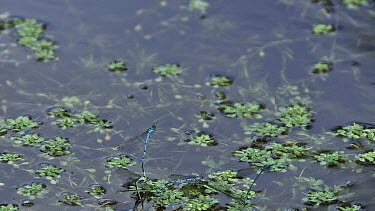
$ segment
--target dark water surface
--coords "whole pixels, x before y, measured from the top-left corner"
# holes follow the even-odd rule
[[[44,210],[106,210],[98,205],[97,199],[85,192],[91,184],[102,184],[107,190],[106,198],[111,198],[129,210],[135,204],[129,193],[116,193],[120,185],[114,181],[109,184],[104,171],[107,157],[120,154],[114,148],[126,139],[142,133],[154,124],[158,127],[150,139],[146,165],[147,172],[151,178],[166,179],[169,174],[186,174],[195,173],[205,176],[217,171],[230,170],[236,171],[250,167],[247,163],[240,162],[233,155],[234,151],[250,145],[250,141],[254,134],[245,135],[242,126],[258,122],[272,122],[277,108],[289,105],[291,99],[298,96],[311,99],[311,110],[315,113],[311,130],[293,129],[288,135],[272,138],[271,142],[284,142],[290,140],[305,142],[310,151],[328,150],[343,151],[353,158],[364,151],[358,150],[348,150],[342,139],[327,133],[338,126],[345,126],[355,122],[375,123],[375,58],[375,14],[372,5],[352,11],[338,1],[333,1],[334,7],[325,7],[324,1],[272,0],[225,0],[210,1],[206,13],[187,10],[188,1],[168,1],[164,7],[161,1],[6,1],[0,0],[0,13],[9,13],[9,18],[34,18],[46,25],[45,34],[60,47],[55,51],[59,61],[35,62],[32,52],[16,43],[18,38],[14,30],[0,36],[0,67],[1,121],[27,114],[44,124],[37,130],[27,131],[28,135],[36,131],[46,138],[63,137],[70,139],[72,154],[58,157],[46,157],[35,147],[14,146],[9,137],[17,134],[9,133],[0,139],[1,152],[21,153],[26,160],[16,162],[19,166],[1,163],[0,182],[0,204],[18,204],[21,209]],[[255,190],[263,192],[252,200],[255,210],[280,210],[309,207],[301,200],[309,190],[297,186],[296,177],[312,177],[323,180],[331,187],[352,181],[351,196],[342,196],[342,200],[365,205],[364,210],[374,210],[374,166],[357,166],[350,164],[332,168],[325,168],[308,156],[305,162],[294,162],[294,168],[284,172],[266,172],[257,182]],[[63,130],[52,124],[53,119],[47,118],[47,110],[59,105],[75,113],[87,110],[113,122],[113,128],[102,133],[92,132],[93,127],[85,125]],[[228,118],[217,110],[215,93],[223,92],[231,101],[240,103],[253,102],[261,103],[266,109],[262,119]],[[49,191],[41,198],[31,199],[36,204],[30,208],[21,207],[22,202],[29,198],[18,194],[16,188],[34,181],[45,183]],[[66,169],[57,184],[51,184],[46,179],[36,177],[35,171],[40,163],[50,163]],[[203,131],[218,141],[216,146],[201,146],[184,143],[186,130]],[[181,75],[158,81],[159,75],[152,72],[153,67],[166,64],[179,64],[184,70]],[[65,191],[86,197],[81,202],[85,207],[71,207],[57,202]],[[206,84],[213,74],[229,76],[233,81],[233,85],[225,87],[213,87]],[[335,26],[336,32],[325,35],[315,35],[311,33],[312,26],[319,23],[329,23]],[[333,71],[326,74],[312,74],[313,65],[321,60],[333,62]],[[128,67],[127,71],[120,73],[108,72],[106,65],[115,60],[125,61]],[[208,122],[209,127],[205,128],[196,116],[202,111],[214,112],[216,119]],[[320,206],[318,210],[336,210],[334,205]],[[141,174],[141,168],[137,165],[130,170]],[[66,98],[76,97],[77,101],[69,102]],[[368,150],[375,149],[373,142],[368,145]],[[255,178],[255,169],[248,177]],[[212,166],[203,161],[213,161]],[[227,201],[220,202],[223,207]]]

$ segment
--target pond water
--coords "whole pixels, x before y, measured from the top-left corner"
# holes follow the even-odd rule
[[[319,0],[309,1],[287,0],[147,1],[143,0],[133,1],[11,1],[0,1],[1,34],[0,39],[0,51],[1,135],[0,210],[48,210],[307,210],[374,210],[375,109],[375,29],[375,15],[373,2],[369,0],[367,5],[357,5],[351,1]],[[170,174],[195,175],[200,181],[171,182]],[[148,131],[152,125],[156,125],[155,132],[149,133],[147,151],[144,145],[145,135],[136,143],[130,139]],[[246,192],[263,166],[272,166],[261,174],[247,197]],[[136,186],[133,179],[145,174],[141,167],[143,157],[147,179]],[[128,158],[137,163],[128,167],[113,161]],[[46,165],[62,171],[51,175],[41,171]],[[126,146],[122,152],[115,147],[121,144]],[[248,200],[245,205],[241,204],[246,196]],[[35,192],[37,185],[42,192]]]

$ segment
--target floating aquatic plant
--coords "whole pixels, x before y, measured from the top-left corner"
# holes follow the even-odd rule
[[[18,206],[19,205],[13,204],[0,204],[0,211],[15,211],[19,209]]]
[[[74,117],[78,119],[78,122],[82,123],[82,122],[96,126],[106,129],[108,129],[112,128],[112,122],[104,119],[99,119],[99,115],[93,114],[91,112],[87,111],[83,111],[82,113],[75,114]]]
[[[47,193],[48,191],[46,188],[47,186],[41,183],[33,182],[34,183],[24,185],[21,187],[17,188],[17,193],[26,197],[28,197],[31,199],[35,199],[36,197],[41,198],[43,194]]]
[[[14,141],[17,144],[22,144],[24,146],[34,146],[38,145],[44,141],[44,138],[39,135],[38,133],[33,133],[35,134],[27,134],[20,137],[10,137],[10,139]]]
[[[57,47],[53,42],[41,38],[44,32],[44,28],[43,24],[39,23],[34,19],[16,19],[13,21],[17,31],[18,35],[20,36],[19,43],[32,50],[35,52],[36,58],[39,61],[44,61],[46,62],[52,60],[58,60],[58,57],[55,56]]]
[[[204,195],[199,195],[198,197],[189,199],[188,202],[182,205],[182,210],[208,210],[214,205],[219,202],[217,199],[210,196]]]
[[[343,151],[339,152],[334,152],[334,151],[332,152],[327,152],[316,155],[314,157],[320,164],[321,165],[328,167],[332,167],[337,166],[344,163],[348,161],[348,158]]]
[[[116,61],[111,62],[107,67],[109,71],[114,72],[122,72],[128,70],[128,68],[124,62],[115,60]]]
[[[74,127],[78,126],[78,121],[75,119],[71,117],[62,117],[64,118],[60,118],[52,122],[52,124],[54,124],[59,127],[63,130],[64,130],[68,127]]]
[[[214,87],[223,87],[232,85],[233,81],[232,79],[226,76],[216,75],[212,75],[211,79],[209,80],[211,81],[206,84]]]
[[[187,200],[187,198],[182,191],[178,190],[173,190],[169,189],[161,190],[159,187],[159,191],[154,192],[153,194],[154,195],[150,197],[151,201],[161,206],[164,206],[179,203],[182,201]]]
[[[94,185],[90,185],[90,190],[85,192],[89,193],[90,195],[97,196],[103,195],[107,192],[106,190],[102,185],[98,184],[92,184]]]
[[[281,172],[285,172],[285,169],[290,166],[290,162],[294,159],[298,159],[303,162],[303,157],[308,156],[308,151],[303,147],[304,143],[298,143],[288,142],[283,144],[277,143],[273,143],[268,145],[261,149],[249,147],[249,148],[239,150],[235,151],[234,155],[239,158],[243,162],[247,162],[254,166],[261,168],[265,166],[273,166],[268,171]]]
[[[214,173],[209,175],[208,177],[212,179],[220,179],[226,181],[238,181],[237,172],[235,172],[231,170],[224,170],[226,171],[222,171],[216,172]]]
[[[302,200],[306,203],[305,204],[313,206],[316,208],[320,206],[321,205],[327,205],[336,203],[338,200],[338,196],[339,192],[328,187],[326,187],[322,190],[313,190],[307,193],[307,196]]]
[[[347,142],[351,139],[360,139],[365,138],[371,141],[374,141],[375,143],[375,129],[371,128],[367,128],[364,126],[360,124],[353,123],[353,124],[346,126],[340,127],[340,128],[333,131],[333,134],[337,136],[342,137],[345,142]]]
[[[51,123],[54,124],[63,129],[66,129],[66,127],[74,127],[84,124],[82,123],[90,124],[97,127],[94,130],[94,132],[104,133],[104,129],[108,129],[112,128],[112,122],[109,121],[104,119],[99,119],[99,116],[88,111],[83,111],[82,113],[78,113],[73,115],[70,113],[65,108],[61,108],[57,107],[53,108],[48,111],[48,115],[52,118],[59,118]]]
[[[367,0],[342,0],[343,4],[344,4],[350,9],[357,9],[361,6],[367,6],[369,5],[369,1]]]
[[[20,116],[15,119],[6,119],[8,129],[13,131],[14,132],[21,133],[21,134],[25,132],[26,130],[31,129],[37,129],[39,126],[40,125],[36,122],[32,121],[31,117],[29,116]]]
[[[19,154],[13,153],[1,153],[0,156],[0,162],[9,163],[7,164],[12,164],[16,161],[24,160],[23,156]]]
[[[285,134],[288,130],[286,127],[271,123],[259,123],[257,122],[251,125],[243,125],[245,133],[246,134],[255,134],[255,135],[263,137],[263,136],[276,137],[282,134]]]
[[[321,62],[314,64],[312,73],[317,74],[324,74],[329,72],[332,71],[333,66],[332,63],[324,62]]]
[[[347,204],[349,205],[343,204],[345,205],[341,205],[337,207],[338,210],[343,211],[359,211],[363,209],[365,207],[360,206],[362,205],[352,204]]]
[[[112,157],[107,158],[107,162],[106,167],[111,168],[117,167],[122,168],[124,168],[135,165],[137,163],[132,160],[132,159],[127,156],[123,155],[118,156]]]
[[[313,114],[311,111],[311,109],[303,105],[298,104],[294,104],[286,107],[280,108],[278,113],[277,111],[276,115],[279,117],[278,121],[279,121],[284,125],[289,128],[295,127],[306,128],[307,128],[312,121]]]
[[[298,158],[300,160],[305,157],[309,155],[308,149],[305,148],[305,143],[297,142],[288,142],[284,143],[273,143],[265,147],[265,150],[270,150],[272,154],[273,157],[281,157],[286,156],[289,158],[293,159],[297,159]]]
[[[317,24],[313,26],[312,31],[313,34],[319,34],[317,35],[327,34],[335,31],[335,27],[333,25],[329,24]]]
[[[361,164],[368,165],[375,165],[375,152],[373,151],[371,152],[369,152],[363,153],[357,156],[355,156],[358,160],[357,162]]]
[[[100,205],[102,207],[106,207],[106,211],[115,211],[115,209],[114,209],[110,206],[116,205],[118,202],[117,201],[112,199],[107,199],[104,198],[96,200],[98,201],[98,205]]]
[[[3,136],[7,134],[8,130],[6,127],[2,126],[0,126],[0,136]]]
[[[186,140],[186,143],[194,145],[207,146],[212,146],[217,145],[217,142],[213,139],[211,135],[206,134],[202,131],[201,131],[197,133],[198,134],[194,136],[190,139]]]
[[[299,189],[304,190],[309,190],[308,193],[305,193],[306,197],[302,198],[305,203],[306,204],[315,207],[313,208],[317,208],[321,205],[325,205],[334,204],[338,202],[339,202],[339,198],[341,194],[351,186],[351,183],[349,182],[344,185],[335,186],[332,188],[324,184],[324,181],[320,179],[316,179],[311,177],[296,177],[297,181],[300,183],[308,183],[305,185],[300,185]],[[354,195],[351,193],[346,193],[348,197],[349,196]]]
[[[207,128],[209,128],[209,124],[206,122],[211,121],[212,121],[216,119],[215,115],[213,114],[215,113],[205,111],[201,111],[199,115],[194,115],[198,118],[198,122],[203,123],[202,127]]]
[[[83,204],[79,201],[85,198],[80,196],[79,196],[76,194],[68,193],[66,192],[62,194],[64,197],[64,198],[59,200],[59,202],[70,206],[83,206]]]
[[[71,145],[69,141],[66,139],[61,137],[57,137],[54,139],[52,139],[44,141],[42,145],[39,147],[40,151],[45,153],[49,155],[54,157],[66,155],[71,153],[68,149]]]
[[[64,169],[56,167],[56,166],[49,164],[44,163],[46,164],[40,164],[40,169],[35,172],[41,177],[45,177],[48,181],[49,179],[51,184],[56,184],[58,179],[61,177],[61,173],[65,171]]]
[[[177,64],[165,64],[167,65],[162,65],[154,67],[152,70],[153,73],[156,73],[160,75],[160,76],[167,77],[171,77],[179,75],[183,72],[183,68],[181,68],[181,66]]]
[[[259,162],[263,160],[267,160],[271,156],[271,152],[269,151],[253,148],[250,147],[245,149],[235,151],[234,155],[237,157],[239,157],[240,161],[251,163]]]
[[[260,111],[264,109],[264,108],[262,105],[250,102],[248,102],[243,104],[239,103],[235,103],[232,105],[227,105],[222,109],[221,109],[225,116],[230,117],[250,118],[262,118],[262,115],[259,114]]]
[[[189,10],[194,11],[198,11],[202,14],[205,14],[207,9],[209,5],[209,3],[203,0],[190,0],[188,7]]]
[[[54,107],[52,108],[47,111],[47,115],[51,118],[58,118],[71,117],[71,116],[70,112],[66,109],[62,107]]]

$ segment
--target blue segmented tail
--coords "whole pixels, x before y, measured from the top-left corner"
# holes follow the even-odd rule
[[[144,163],[146,154],[147,146],[149,139],[150,136],[154,131],[155,133],[156,127],[154,124],[152,127],[147,130],[147,132],[145,142],[143,154],[141,166],[142,166],[143,175],[146,179],[147,178],[146,176],[146,172],[144,167]]]
[[[186,183],[197,182],[203,180],[203,177],[201,176],[187,175],[189,176],[181,175],[172,174],[168,177],[172,180],[169,182],[173,183],[177,183],[181,184]],[[163,184],[162,189],[165,189],[166,186],[164,185]]]
[[[156,126],[154,124],[153,126],[143,133],[124,142],[124,143],[117,146],[117,149],[129,152],[136,146],[140,146],[138,145],[143,142],[144,144],[143,150],[143,154],[141,164],[143,174],[143,178],[144,176],[146,179],[146,174],[144,166],[144,163],[146,155],[147,149],[147,145],[149,141],[150,135],[156,130]]]

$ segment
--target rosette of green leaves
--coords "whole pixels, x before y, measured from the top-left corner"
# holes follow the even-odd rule
[[[6,119],[8,129],[13,131],[14,132],[21,133],[21,135],[25,131],[29,129],[37,129],[39,126],[40,125],[36,122],[32,121],[31,117],[27,116],[20,116],[15,119]]]
[[[71,145],[71,143],[66,139],[61,137],[57,137],[54,139],[44,141],[42,145],[39,147],[40,151],[45,153],[49,155],[54,157],[66,155],[71,153],[68,149]]]
[[[36,197],[41,198],[42,198],[43,194],[48,193],[47,186],[41,183],[33,182],[34,183],[24,185],[21,187],[17,188],[17,193],[26,197],[28,197],[31,199],[35,199]]]
[[[65,171],[64,169],[56,167],[56,166],[49,164],[41,164],[41,168],[35,172],[41,177],[45,177],[48,181],[49,179],[51,184],[56,184],[58,179],[61,177],[61,173]]]

